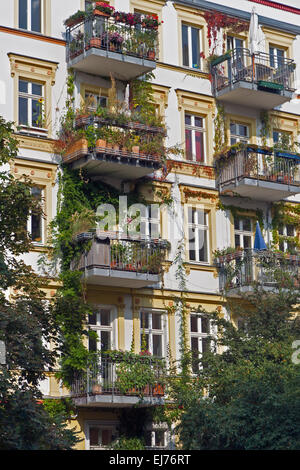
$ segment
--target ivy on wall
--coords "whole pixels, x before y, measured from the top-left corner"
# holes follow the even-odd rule
[[[280,202],[273,205],[272,228],[272,236],[274,248],[278,248],[278,243],[285,241],[292,245],[299,250],[300,246],[299,236],[300,230],[300,204],[295,204],[283,202]],[[294,236],[285,236],[279,234],[279,230],[282,225],[291,225],[295,227],[296,235]]]

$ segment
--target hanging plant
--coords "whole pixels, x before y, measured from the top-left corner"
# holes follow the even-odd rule
[[[226,35],[228,32],[232,34],[238,34],[249,29],[249,23],[239,18],[232,17],[220,12],[215,10],[211,11],[207,11],[202,15],[206,21],[207,27],[207,36],[210,50],[212,55],[216,52],[218,33],[223,29],[223,43],[222,48],[224,54],[226,51]]]

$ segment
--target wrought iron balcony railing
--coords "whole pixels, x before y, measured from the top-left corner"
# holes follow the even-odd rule
[[[236,48],[211,62],[212,81],[213,87],[215,93],[219,92],[225,88],[230,87],[235,83],[241,81],[257,84],[259,88],[269,92],[278,93],[283,90],[294,91],[295,75],[295,62],[291,59],[283,58],[277,58],[269,54],[261,52],[251,54],[248,49],[241,48]]]
[[[254,148],[248,145],[244,148],[230,151],[219,159],[217,163],[218,183],[221,194],[230,188],[242,195],[248,196],[251,194],[255,198],[264,198],[272,200],[280,199],[286,195],[281,193],[282,190],[287,194],[300,192],[300,160],[299,155],[281,152],[267,152],[260,148]],[[259,192],[257,192],[257,186],[261,186]]]
[[[99,354],[95,354],[95,358],[90,363],[85,370],[77,372],[74,377],[71,387],[71,396],[75,398],[101,395],[103,401],[107,395],[112,396],[155,397],[163,397],[165,393],[165,374],[162,367],[161,362],[153,358],[141,356],[142,357],[132,360],[113,360]]]
[[[300,287],[300,256],[295,254],[293,255],[266,250],[262,251],[257,251],[253,249],[245,249],[217,257],[217,264],[219,269],[220,289],[225,290],[238,288],[249,287],[255,283],[270,289],[279,287],[286,288],[293,286]]]
[[[92,15],[78,24],[67,28],[66,32],[67,46],[67,61],[69,62],[93,48],[109,52],[115,52],[123,55],[136,57],[150,61],[155,61],[158,56],[158,34],[156,29],[149,29],[140,25],[130,26],[132,25],[117,22],[112,19],[102,16],[96,16]]]

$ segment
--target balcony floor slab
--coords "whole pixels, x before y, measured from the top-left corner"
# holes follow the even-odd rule
[[[280,183],[269,181],[261,180],[253,178],[241,178],[237,182],[233,181],[226,184],[222,184],[220,188],[220,194],[225,196],[227,192],[233,192],[243,197],[247,197],[252,199],[265,201],[272,202],[278,201],[290,196],[300,193],[300,187],[298,186]]]
[[[110,77],[111,73],[116,79],[128,81],[154,70],[156,67],[156,62],[152,60],[123,54],[117,52],[113,52],[103,49],[91,48],[68,61],[69,68],[90,74]]]
[[[131,407],[138,404],[141,406],[151,406],[163,405],[165,401],[164,397],[142,396],[143,397],[133,396],[120,395],[106,394],[99,394],[97,395],[91,395],[80,397],[73,397],[76,406],[85,407],[121,407]]]
[[[283,90],[278,93],[258,89],[257,84],[244,81],[239,81],[229,86],[221,89],[216,92],[216,97],[220,102],[240,105],[253,108],[269,110],[281,105],[291,100],[293,96],[293,92],[288,90]]]
[[[154,285],[158,283],[160,279],[160,275],[156,274],[141,273],[129,271],[123,271],[111,269],[107,268],[108,269],[97,267],[92,267],[87,269],[84,275],[85,277],[85,282],[88,284],[110,286],[114,287],[135,288],[141,288]]]

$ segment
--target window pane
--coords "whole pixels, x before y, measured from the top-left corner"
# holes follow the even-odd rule
[[[93,446],[98,446],[100,442],[99,441],[100,430],[97,428],[90,428],[90,445]]]
[[[243,230],[246,231],[251,231],[251,220],[249,219],[243,219]]]
[[[42,86],[41,84],[33,83],[32,84],[32,93],[33,95],[42,96]]]
[[[153,314],[152,317],[152,328],[155,329],[161,329],[161,315],[159,314]]]
[[[42,223],[41,216],[39,215],[34,215],[34,213],[31,217],[31,235],[32,241],[39,242],[43,241],[42,240]]]
[[[275,65],[274,55],[275,49],[272,47],[271,46],[269,50],[270,56],[270,63],[271,67],[274,67]]]
[[[164,447],[164,436],[165,432],[163,431],[155,431],[155,447]]]
[[[98,351],[97,350],[97,341],[93,338],[89,337],[89,345],[88,347],[89,351],[94,352]]]
[[[191,332],[198,332],[198,317],[194,315],[191,315],[190,319],[191,327]]]
[[[27,98],[25,98],[19,97],[19,124],[28,125],[28,102]]]
[[[141,315],[141,328],[147,328],[145,329],[149,328],[149,314],[145,312],[142,312]]]
[[[239,235],[235,235],[235,247],[239,247],[241,246],[240,241],[240,237]]]
[[[188,223],[194,223],[195,211],[195,209],[191,207],[188,207]]]
[[[203,333],[207,333],[208,335],[209,331],[209,322],[208,318],[202,317],[201,320],[201,332]]]
[[[248,134],[247,130],[247,126],[241,125],[238,126],[239,130],[239,135],[245,137],[247,137]]]
[[[243,238],[244,244],[244,248],[251,248],[251,237],[249,236],[244,236]]]
[[[278,143],[279,139],[279,133],[278,131],[274,131],[273,134],[273,139],[274,143]]]
[[[185,66],[189,66],[189,59],[188,40],[188,28],[186,25],[182,25],[182,47],[183,65]]]
[[[236,133],[236,127],[235,123],[230,123],[230,133],[233,135],[237,134]]]
[[[111,444],[112,440],[112,431],[108,429],[108,430],[103,429],[102,432],[102,445],[105,446]]]
[[[31,0],[31,30],[37,32],[41,32],[41,0]]]
[[[185,114],[185,124],[187,125],[191,125],[191,115]]]
[[[204,148],[203,133],[201,132],[195,132],[196,154],[196,161],[203,162],[204,162]]]
[[[198,230],[199,244],[199,261],[207,262],[208,261],[207,250],[207,231],[205,230]]]
[[[294,230],[294,226],[292,225],[287,225],[286,228],[287,232],[287,236],[294,236],[295,234]]]
[[[104,310],[104,309],[100,311],[100,321],[101,325],[108,326],[110,326],[110,310]]]
[[[36,100],[32,100],[32,126],[35,127],[42,127],[42,111],[41,104]]]
[[[23,80],[19,80],[19,91],[21,92],[28,93],[28,82]]]
[[[209,351],[210,347],[210,339],[208,338],[202,338],[202,353]]]
[[[199,127],[203,128],[203,118],[196,116],[195,117],[195,127]]]
[[[191,27],[192,33],[192,64],[193,68],[200,68],[200,48],[199,33],[199,29]]]
[[[19,0],[19,28],[24,29],[28,29],[28,26],[27,21],[28,15],[27,0]]]
[[[207,225],[207,213],[203,210],[199,210],[198,208],[197,212],[198,220],[198,224],[205,225]]]
[[[150,235],[152,239],[160,238],[159,237],[160,235],[159,224],[155,223],[150,223]]]
[[[241,229],[240,228],[240,219],[236,217],[234,219],[234,228],[237,230]]]
[[[195,243],[195,229],[190,228],[189,231],[189,259],[192,260],[196,260]]]
[[[90,325],[96,325],[97,318],[97,314],[96,313],[92,313],[94,314],[89,315],[89,319],[88,321]]]
[[[101,350],[107,350],[111,349],[110,334],[110,332],[108,331],[101,331]]]
[[[154,335],[153,333],[153,355],[155,356],[162,357],[162,336],[160,335]]]
[[[199,341],[197,337],[192,337],[191,340],[191,350],[198,353],[199,351]]]
[[[192,131],[187,129],[185,131],[185,136],[186,154],[186,159],[188,160],[192,160]]]

